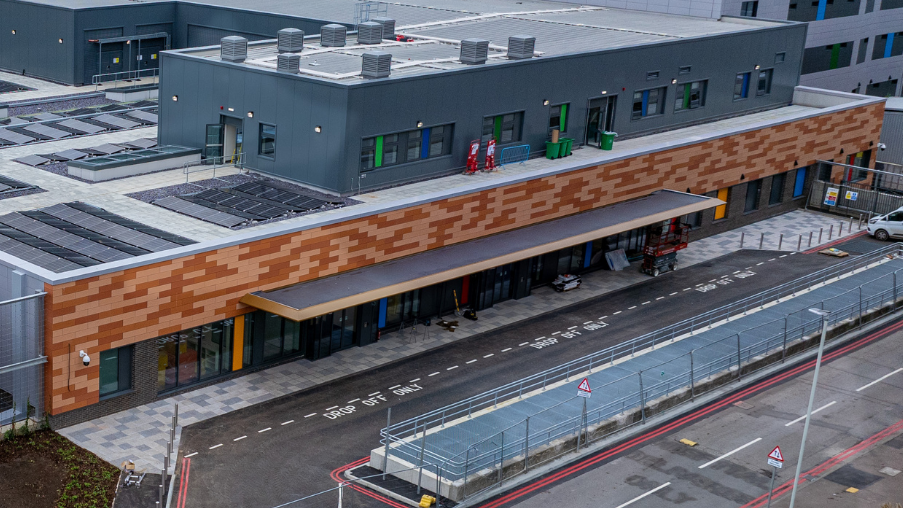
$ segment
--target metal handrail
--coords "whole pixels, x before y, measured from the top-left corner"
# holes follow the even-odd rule
[[[186,176],[186,183],[188,183],[189,173],[204,171],[208,169],[206,166],[213,165],[213,174],[212,178],[215,178],[215,172],[218,166],[222,167],[227,166],[238,166],[240,171],[244,169],[245,152],[225,156],[217,156],[209,157],[196,161],[185,162],[182,167],[182,171]],[[189,168],[198,166],[205,166],[201,169],[190,171]]]
[[[157,77],[159,74],[159,68],[149,68],[147,69],[141,69],[126,71],[122,71],[111,73],[98,74],[92,76],[92,84],[95,85],[95,90],[104,83],[111,82],[136,80],[143,77]],[[112,79],[104,79],[110,77]]]

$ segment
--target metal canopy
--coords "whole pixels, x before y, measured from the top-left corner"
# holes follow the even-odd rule
[[[724,204],[718,199],[666,190],[662,190],[642,198],[466,242],[445,247],[333,276],[269,291],[252,292],[241,299],[243,303],[295,321],[300,321],[342,309],[539,255]]]
[[[153,39],[163,38],[167,39],[167,47],[170,35],[165,32],[155,32],[157,33],[138,35],[122,36],[118,37],[88,40],[91,42],[101,44],[105,44],[130,41],[135,41]]]

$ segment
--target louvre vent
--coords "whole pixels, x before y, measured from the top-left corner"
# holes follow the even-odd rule
[[[382,25],[379,23],[369,21],[358,24],[358,34],[357,38],[359,44],[379,44],[382,39]]]
[[[509,59],[528,59],[534,57],[535,37],[524,35],[515,35],[508,38],[508,51],[507,55]]]
[[[248,40],[245,38],[237,36],[228,36],[221,39],[221,59],[223,60],[235,62],[241,62],[245,60],[247,56],[247,48]]]
[[[489,40],[481,39],[471,38],[473,39],[465,39],[461,41],[460,58],[460,62],[468,64],[481,64],[485,63],[488,57],[488,50]]]
[[[382,17],[374,17],[370,21],[378,23],[382,26],[382,38],[395,40],[395,20],[390,18]]]
[[[299,73],[300,61],[300,55],[287,53],[277,55],[277,71],[280,72],[293,73],[295,74]]]
[[[384,78],[389,76],[391,72],[391,61],[392,55],[388,53],[380,51],[373,51],[362,54],[362,76],[366,78]]]
[[[339,24],[328,24],[321,27],[321,36],[320,45],[324,47],[343,47],[346,43],[346,27]]]
[[[285,28],[277,32],[277,49],[279,53],[294,53],[303,51],[304,37],[304,32],[301,30],[293,28]]]

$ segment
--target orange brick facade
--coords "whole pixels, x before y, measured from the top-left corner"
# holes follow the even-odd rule
[[[873,104],[697,144],[370,216],[335,224],[53,286],[47,284],[45,352],[50,361],[45,369],[48,413],[57,414],[98,402],[98,362],[84,368],[76,353],[83,349],[96,359],[99,352],[245,313],[252,309],[237,302],[244,294],[297,283],[596,208],[664,189],[702,193],[783,172],[824,159],[838,159],[841,147],[847,154],[869,149],[879,138],[884,111],[883,104]]]

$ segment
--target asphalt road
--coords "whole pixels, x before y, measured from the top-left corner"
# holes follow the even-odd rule
[[[647,441],[620,454],[594,463],[592,457],[583,461],[572,474],[555,480],[554,474],[482,505],[487,508],[545,508],[549,506],[634,508],[683,506],[756,508],[766,506],[772,468],[766,463],[768,454],[778,445],[785,460],[777,476],[772,507],[787,508],[798,458],[813,371],[810,366],[768,388],[761,389],[677,429],[657,435],[653,428]],[[827,360],[821,369],[803,465],[804,483],[800,484],[795,505],[799,508],[839,507],[879,507],[884,503],[903,503],[903,473],[895,475],[894,471],[903,470],[903,379],[903,331],[886,332],[867,344]],[[693,447],[679,441],[683,438],[696,443]],[[896,329],[903,330],[903,322],[897,322]],[[851,486],[859,492],[847,492]]]
[[[370,450],[379,445],[379,429],[385,425],[387,407],[392,406],[393,422],[405,419],[546,369],[750,295],[837,262],[836,258],[814,255],[787,255],[770,251],[742,251],[661,277],[499,330],[466,339],[382,367],[186,427],[182,432],[180,457],[190,457],[190,474],[186,489],[177,484],[175,499],[185,498],[178,508],[237,506],[248,507],[272,507],[336,486],[329,472],[368,455]],[[554,332],[566,332],[575,325],[580,333],[538,349],[524,344],[540,336],[552,337]],[[746,269],[755,275],[724,283],[704,293],[693,288]],[[294,506],[335,506],[335,496],[323,496]],[[584,322],[601,319],[609,326],[591,331],[579,329]]]

